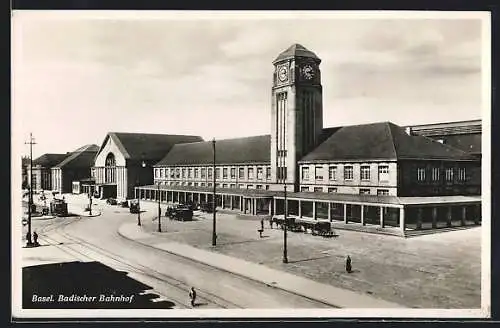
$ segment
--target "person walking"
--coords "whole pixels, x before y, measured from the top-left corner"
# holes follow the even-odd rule
[[[351,259],[349,255],[348,254],[346,261],[346,271],[347,273],[351,273],[352,272],[352,268]]]
[[[196,303],[195,304],[196,298],[196,292],[194,288],[195,287],[192,287],[189,293],[189,296],[191,300],[191,306],[194,307],[195,307]]]
[[[33,233],[34,244],[35,246],[39,246],[38,239],[38,235],[36,231]]]

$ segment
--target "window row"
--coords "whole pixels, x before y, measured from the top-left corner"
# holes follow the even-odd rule
[[[378,181],[389,181],[389,165],[378,165]],[[368,165],[360,165],[360,179],[363,181],[371,181],[371,167]],[[343,178],[345,180],[354,180],[354,167],[351,165],[344,165]],[[328,180],[334,181],[339,179],[338,168],[337,166],[328,166]],[[314,180],[319,181],[324,181],[324,170],[325,170],[323,166],[316,166],[314,169]],[[302,180],[309,180],[311,179],[308,166],[303,166],[301,174],[302,176]]]
[[[213,179],[213,168],[155,168],[155,178],[165,178],[178,179],[182,178],[195,179],[206,179],[204,178]],[[271,179],[271,167],[256,167],[256,173],[253,167],[243,168],[245,167],[236,168],[222,168],[222,179],[236,179],[237,173],[239,179],[245,179],[245,172],[248,179],[255,179],[255,176],[258,180]],[[215,173],[216,179],[221,179],[221,168],[216,168]]]
[[[301,192],[324,192],[324,188],[322,187],[315,187],[311,188],[307,186],[302,186],[300,189]],[[387,189],[377,189],[377,195],[380,196],[388,196],[389,194],[389,190]],[[370,189],[364,188],[360,188],[359,190],[359,194],[362,195],[366,195],[370,194]],[[328,193],[337,193],[338,189],[335,187],[328,187],[327,190]]]
[[[255,185],[249,184],[248,185],[242,184],[234,184],[216,183],[216,188],[231,189],[254,189],[269,190],[269,185],[262,185],[258,184],[254,186]],[[173,182],[168,182],[166,181],[162,184],[167,186],[169,185],[172,186],[189,186],[212,187],[213,183],[209,182],[207,183],[203,182],[197,183],[199,182],[181,182],[177,181]],[[158,182],[161,184],[163,183],[162,182]]]
[[[454,181],[455,173],[457,173],[456,177],[458,181],[466,181],[466,171],[465,167],[455,168],[444,168],[445,173],[444,176],[446,181]],[[417,167],[417,181],[422,182],[427,180],[427,175],[428,169],[425,167]],[[430,169],[430,175],[431,181],[440,181],[441,177],[441,168],[435,167]]]

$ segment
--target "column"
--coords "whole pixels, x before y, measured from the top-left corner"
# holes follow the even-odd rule
[[[344,212],[343,210],[344,216],[344,224],[347,224],[348,223],[347,214],[347,204],[345,203],[343,204]]]
[[[240,196],[240,202],[239,207],[240,205],[240,211],[243,212],[244,205],[243,204],[244,200],[243,196]]]
[[[242,197],[242,210],[243,214],[246,214],[246,198]]]
[[[437,226],[437,221],[438,209],[435,205],[432,209],[432,227],[434,230]]]
[[[302,218],[302,206],[301,208],[302,203],[301,200],[298,200],[298,214],[299,218]]]
[[[400,208],[399,218],[400,224],[400,228],[402,233],[404,234],[405,230],[405,211],[403,206],[402,208]]]
[[[230,209],[233,210],[233,197],[231,194],[230,199]]]
[[[422,219],[423,211],[422,207],[418,207],[417,210],[417,217],[416,228],[417,230],[421,230],[422,226]]]
[[[269,201],[268,207],[269,207],[268,211],[268,215],[271,216],[273,215],[272,210],[272,206],[273,202]]]
[[[467,208],[464,204],[464,206],[462,206],[462,214],[461,219],[460,221],[462,226],[466,225],[466,218],[467,212]]]
[[[256,215],[257,213],[257,198],[254,198],[253,201],[253,215]]]
[[[276,213],[276,205],[277,201],[276,198],[273,197],[273,203],[274,213]]]
[[[312,205],[313,209],[313,218],[314,220],[318,219],[316,217],[316,203],[314,200],[312,203],[313,207]]]
[[[475,205],[474,208],[473,216],[475,225],[479,225],[479,220],[481,213],[481,206],[479,205]]]
[[[361,219],[360,217],[361,223],[364,227],[365,223],[365,216],[364,214],[365,208],[363,204],[359,205],[361,206],[361,211],[360,209],[361,215]]]
[[[225,203],[224,198],[225,198],[223,194],[221,194],[221,208],[224,208]]]
[[[447,222],[446,220],[447,226],[447,227],[451,227],[452,213],[452,206],[448,206],[447,217]]]
[[[331,202],[328,202],[328,221],[331,222],[332,222],[331,211]]]
[[[380,206],[379,209],[379,217],[380,227],[383,228],[385,227],[384,220],[384,207]]]

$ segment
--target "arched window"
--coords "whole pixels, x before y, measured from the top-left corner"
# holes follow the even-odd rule
[[[108,183],[112,183],[116,182],[115,178],[116,174],[116,164],[115,157],[113,153],[109,153],[106,158],[105,163],[105,182]]]

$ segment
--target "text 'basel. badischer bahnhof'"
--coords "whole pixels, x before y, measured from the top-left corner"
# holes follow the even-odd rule
[[[92,193],[101,198],[114,197],[123,200],[136,198],[167,203],[200,202],[212,202],[215,176],[216,204],[220,208],[253,215],[283,215],[285,208],[285,185],[288,214],[299,217],[333,222],[339,227],[357,227],[361,230],[371,227],[377,231],[395,232],[402,235],[408,232],[422,229],[481,224],[481,121],[449,122],[407,127],[401,127],[390,122],[324,128],[323,113],[320,61],[317,55],[296,43],[280,54],[274,61],[270,134],[243,138],[216,140],[214,169],[214,141],[204,141],[200,136],[109,132],[100,146],[90,145],[66,155],[46,154],[35,161],[34,174],[39,174],[35,188],[61,192]],[[55,158],[57,163],[44,163],[49,155]]]

